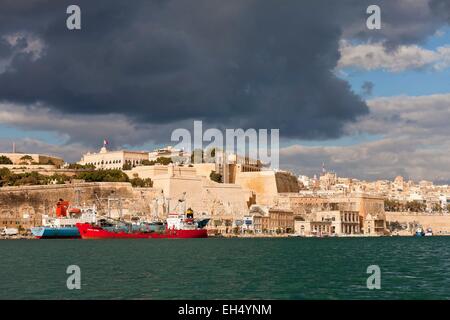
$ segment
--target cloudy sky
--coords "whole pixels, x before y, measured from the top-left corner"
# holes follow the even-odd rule
[[[63,156],[69,161],[78,161],[83,152],[98,149],[106,137],[110,142],[110,148],[150,149],[169,143],[172,129],[191,128],[193,120],[203,120],[210,128],[279,128],[282,146],[280,159],[283,167],[299,173],[311,175],[321,170],[322,162],[340,175],[366,179],[391,179],[397,175],[417,180],[450,181],[450,0],[342,0],[338,1],[216,0],[92,1],[0,0],[0,150],[9,151],[13,140],[20,151],[52,153]],[[82,30],[71,31],[66,28],[66,7],[77,3],[81,8]],[[381,6],[382,26],[380,30],[368,30],[366,9],[371,3]]]

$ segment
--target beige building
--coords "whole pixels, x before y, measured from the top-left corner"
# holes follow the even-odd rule
[[[359,225],[358,232],[369,235],[380,235],[386,233],[386,218],[384,210],[384,198],[380,197],[363,194],[357,194],[333,196],[304,195],[296,193],[285,193],[277,196],[276,202],[278,206],[292,210],[295,216],[297,221],[317,221],[312,215],[318,212],[325,211],[335,211],[351,213],[357,212],[359,216]]]
[[[160,157],[171,158],[173,163],[189,163],[191,154],[181,149],[177,149],[171,146],[168,146],[164,148],[156,149],[153,151],[149,152],[148,157],[149,161],[155,161]]]
[[[246,190],[250,190],[255,193],[257,203],[265,206],[272,207],[276,205],[277,199],[279,193],[295,193],[299,192],[299,184],[296,176],[288,172],[267,170],[256,172],[236,172],[236,179],[235,183],[241,186]]]
[[[360,234],[360,230],[359,213],[356,211],[341,211],[337,210],[335,211],[326,211],[316,212],[308,216],[309,217],[305,220],[296,219],[294,229],[295,229],[295,233],[304,236],[321,236],[345,235]]]
[[[294,216],[292,211],[281,208],[273,207],[275,208],[268,208],[264,206],[256,205],[252,205],[248,216],[244,217],[244,223],[243,228],[244,232],[252,232],[258,234],[275,234],[292,233],[294,230]]]
[[[98,153],[88,153],[84,154],[78,164],[85,165],[94,165],[96,169],[122,169],[124,164],[128,164],[134,167],[140,165],[144,160],[148,160],[148,152],[138,151],[121,150],[113,151],[109,151],[104,145]]]
[[[12,153],[0,153],[0,156],[4,156],[10,159],[13,165],[48,165],[61,166],[64,164],[64,160],[59,157],[41,154],[27,153],[19,153],[16,152]]]

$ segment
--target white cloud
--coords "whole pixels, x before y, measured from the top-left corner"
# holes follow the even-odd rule
[[[411,97],[403,96],[380,98],[369,100],[370,114],[360,119],[357,123],[348,126],[347,131],[350,135],[367,134],[373,135],[378,138],[373,141],[344,146],[310,146],[294,145],[284,148],[280,152],[280,161],[291,169],[311,175],[320,172],[321,165],[324,160],[327,167],[336,171],[339,175],[367,179],[392,178],[399,175],[416,180],[424,179],[450,181],[450,138],[450,94],[436,95]]]
[[[395,49],[387,50],[382,43],[372,43],[358,44],[354,45],[344,39],[340,43],[340,49],[341,57],[338,63],[338,69],[353,67],[365,70],[375,70],[380,69],[392,72],[400,72],[406,70],[414,69],[431,68],[438,71],[443,70],[450,67],[450,46],[445,46],[439,47],[435,50],[429,50],[416,45],[402,45]]]

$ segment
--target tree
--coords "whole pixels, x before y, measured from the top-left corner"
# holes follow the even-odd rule
[[[404,206],[397,200],[385,199],[384,202],[385,211],[390,212],[397,212],[402,211],[404,210]]]
[[[214,172],[216,171],[211,171],[210,175],[210,179],[213,181],[217,182],[218,183],[222,183],[222,175],[219,173]]]
[[[140,163],[144,166],[153,166],[155,163],[156,162],[152,160],[152,161],[145,159],[147,160],[144,160]]]
[[[107,170],[100,170],[80,172],[75,176],[77,179],[81,179],[87,182],[129,182],[129,178],[122,170],[116,169],[109,169]]]
[[[440,204],[436,203],[435,202],[432,206],[432,212],[442,212],[442,208]]]
[[[0,164],[13,164],[13,163],[10,158],[7,157],[3,155],[1,156],[0,157]]]
[[[122,169],[123,170],[130,170],[132,169],[132,165],[129,163],[127,162],[123,164]]]
[[[159,157],[156,159],[156,163],[162,164],[163,165],[167,165],[171,163],[172,163],[172,159],[167,157]]]
[[[83,165],[76,163],[72,163],[68,165],[68,169],[95,169],[95,165],[91,164],[87,164]]]
[[[25,155],[20,158],[20,161],[21,159],[20,164],[30,165],[28,164],[30,164],[35,161],[34,160],[33,157],[32,157],[29,155]]]
[[[69,177],[63,174],[55,174],[51,176],[42,175],[35,171],[17,174],[13,173],[5,167],[0,170],[0,186],[11,186],[34,185],[45,185],[53,183],[62,184],[71,179]]]
[[[426,204],[423,203],[415,200],[413,201],[408,201],[406,204],[406,210],[412,212],[424,212],[426,209]]]
[[[9,179],[10,181],[11,171],[9,169],[5,168],[0,168],[0,186],[4,186],[8,185]]]
[[[136,177],[132,179],[131,178],[130,183],[131,183],[133,187],[152,187],[153,185],[153,183],[151,179],[150,178],[142,179],[138,177]]]
[[[25,155],[21,157],[20,160],[25,161],[33,161],[33,158],[29,155]]]

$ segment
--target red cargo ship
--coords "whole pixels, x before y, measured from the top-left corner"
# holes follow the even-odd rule
[[[172,213],[168,215],[166,228],[160,232],[156,231],[136,231],[131,228],[104,227],[87,223],[80,223],[76,225],[82,239],[127,239],[174,238],[207,238],[207,230],[200,227],[198,225],[193,218],[193,212],[189,209],[186,215],[182,214]]]

